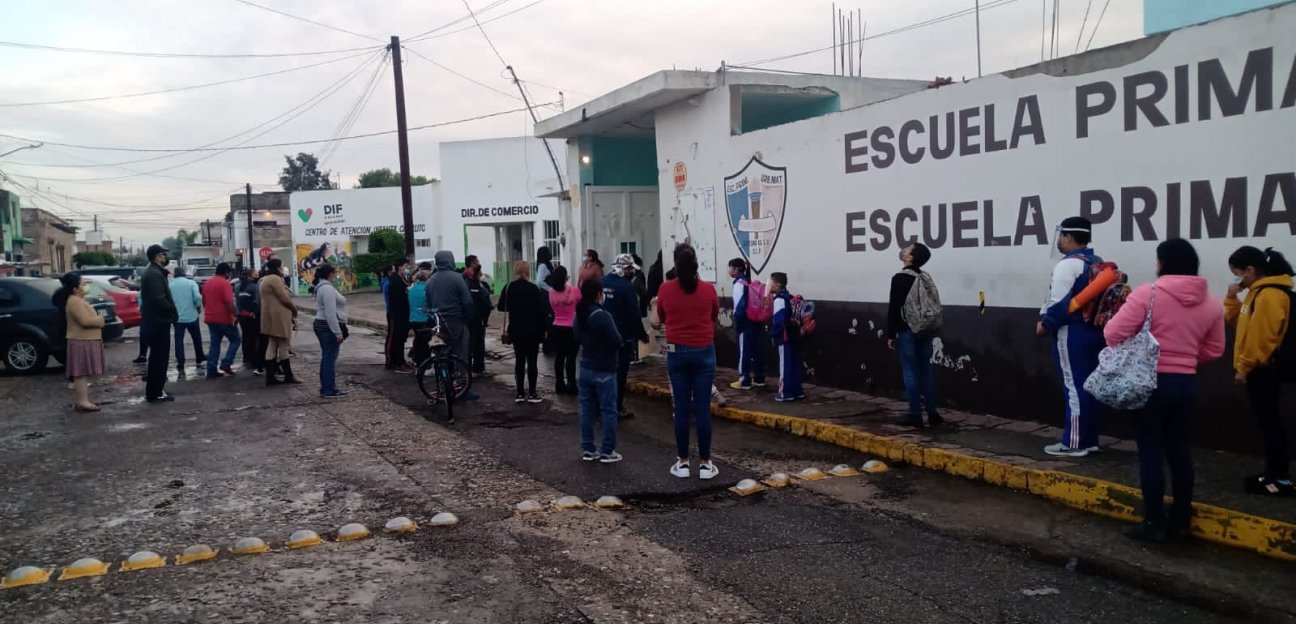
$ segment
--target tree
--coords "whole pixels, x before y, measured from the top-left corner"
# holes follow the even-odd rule
[[[382,168],[369,171],[360,175],[357,184],[352,188],[371,188],[400,186],[400,175],[388,168]],[[421,186],[436,181],[436,178],[429,178],[425,176],[412,176],[411,181],[411,186]]]
[[[148,261],[142,254],[136,254],[125,258],[124,263],[125,265],[133,267],[142,267],[148,265]]]
[[[284,191],[328,190],[334,188],[329,180],[330,171],[321,172],[318,168],[319,163],[315,155],[306,153],[299,153],[294,157],[285,155],[286,165],[281,172],[279,182]]]
[[[372,232],[368,239],[368,253],[357,255],[354,260],[353,269],[358,274],[377,273],[382,269],[405,257],[404,238],[402,234],[390,229],[383,229]]]
[[[79,268],[87,266],[116,266],[118,262],[116,256],[109,252],[91,251],[89,252],[83,252],[74,254],[72,258],[73,264]]]
[[[190,231],[180,228],[175,236],[162,239],[161,246],[167,249],[169,259],[179,261],[182,256],[184,246],[196,244],[199,234],[198,230]]]

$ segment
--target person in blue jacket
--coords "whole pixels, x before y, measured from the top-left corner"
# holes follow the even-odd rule
[[[1052,456],[1081,457],[1099,451],[1098,436],[1099,402],[1084,389],[1085,382],[1098,365],[1098,355],[1105,343],[1102,330],[1086,321],[1081,311],[1069,312],[1071,301],[1090,283],[1091,266],[1102,261],[1089,247],[1092,235],[1092,223],[1083,217],[1068,217],[1057,228],[1056,247],[1064,256],[1053,269],[1048,298],[1042,309],[1036,332],[1038,336],[1052,336],[1054,358],[1063,386],[1066,416],[1061,441],[1045,447],[1044,452]]]
[[[779,384],[775,400],[782,402],[801,400],[806,397],[801,381],[800,330],[793,322],[792,296],[787,289],[788,279],[786,273],[775,272],[770,275],[770,291],[773,297],[773,316],[768,330],[777,348],[779,364]]]
[[[750,321],[747,315],[748,297],[750,290],[750,267],[747,261],[741,258],[735,258],[729,261],[729,275],[733,280],[733,292],[732,297],[734,304],[733,319],[738,338],[738,364],[739,380],[729,384],[731,388],[744,390],[765,386],[765,351],[762,336],[765,330],[764,324]]]
[[[625,410],[624,401],[629,368],[638,351],[636,341],[647,342],[648,336],[641,319],[637,289],[627,274],[639,269],[630,254],[620,254],[616,259],[611,270],[602,280],[604,296],[603,309],[610,313],[615,322],[622,341],[618,354],[617,385],[617,397],[616,402],[618,418],[624,419],[633,418],[634,414]]]

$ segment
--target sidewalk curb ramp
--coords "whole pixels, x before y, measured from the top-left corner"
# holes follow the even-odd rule
[[[1141,492],[1136,488],[1090,477],[1058,471],[1029,468],[986,457],[980,457],[867,432],[809,418],[712,405],[712,413],[720,417],[788,433],[871,454],[883,458],[1019,491],[1084,511],[1131,522],[1140,522]],[[1296,561],[1296,525],[1216,506],[1194,502],[1193,536],[1204,540],[1251,551],[1279,560]],[[631,391],[646,396],[671,400],[670,389],[639,380],[629,380],[628,387]]]

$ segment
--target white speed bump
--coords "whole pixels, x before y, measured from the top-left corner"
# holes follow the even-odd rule
[[[533,500],[525,500],[515,505],[515,511],[520,514],[528,514],[541,512],[547,509],[537,501]]]
[[[816,467],[810,467],[802,470],[797,473],[797,478],[806,481],[814,481],[826,479],[827,475],[820,469]]]
[[[262,554],[269,551],[270,547],[261,539],[256,537],[245,537],[236,541],[230,549],[231,554],[242,555]]]
[[[0,588],[11,588],[29,585],[42,584],[48,582],[51,576],[51,570],[34,566],[22,566],[13,570],[2,578],[0,578]]]
[[[340,542],[344,542],[362,540],[370,537],[370,531],[363,524],[357,523],[349,523],[339,528],[337,535],[336,541]]]
[[[96,558],[82,558],[63,569],[58,580],[63,581],[87,577],[105,575],[108,571],[108,565]]]
[[[727,489],[732,492],[741,496],[746,496],[763,491],[767,488],[753,479],[742,479],[734,486]]]
[[[318,545],[323,542],[322,538],[314,530],[302,529],[292,533],[288,539],[285,545],[288,549],[299,549],[306,548]]]
[[[838,464],[828,471],[828,474],[837,477],[852,477],[859,476],[861,473],[849,465],[845,464]]]
[[[135,553],[120,564],[119,570],[123,572],[133,571],[164,567],[166,564],[166,558],[161,556],[154,552],[150,551],[140,551]]]
[[[787,473],[777,472],[767,477],[761,481],[765,485],[772,488],[780,488],[785,487],[791,484],[791,478]]]
[[[418,525],[407,517],[402,516],[388,520],[384,526],[383,531],[387,533],[411,533],[418,530]]]
[[[870,460],[862,466],[863,472],[876,474],[877,473],[883,473],[888,471],[889,467],[883,462],[879,460]]]
[[[594,507],[601,509],[615,509],[625,507],[625,504],[619,497],[607,495],[609,496],[603,496],[596,500]]]
[[[455,514],[447,512],[442,512],[433,516],[429,521],[430,526],[443,527],[454,526],[459,523],[459,519]]]
[[[175,557],[175,563],[178,565],[185,565],[191,563],[213,559],[217,557],[217,552],[209,546],[205,544],[199,544],[188,547],[180,554]]]
[[[558,510],[569,510],[587,507],[583,500],[576,496],[569,495],[560,498],[552,502],[553,507]]]

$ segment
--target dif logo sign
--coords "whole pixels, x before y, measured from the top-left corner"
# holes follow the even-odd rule
[[[321,208],[327,222],[336,222],[342,220],[344,206],[340,204],[325,205]],[[309,223],[315,212],[312,207],[311,208],[299,209],[298,214],[303,223]]]

